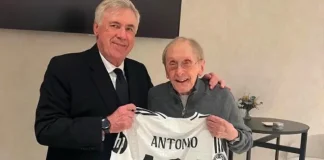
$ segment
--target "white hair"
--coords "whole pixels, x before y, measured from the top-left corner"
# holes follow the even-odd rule
[[[103,15],[105,11],[106,10],[110,8],[117,9],[124,8],[131,9],[134,13],[137,19],[137,20],[139,24],[140,19],[140,15],[139,12],[134,5],[130,0],[103,0],[97,7],[95,13],[95,23],[100,24],[101,24],[101,22]]]
[[[203,50],[200,44],[195,40],[190,38],[182,37],[178,37],[174,39],[165,47],[165,48],[162,55],[162,61],[165,66],[166,62],[166,55],[168,51],[168,50],[171,46],[179,41],[184,42],[188,42],[192,49],[194,54],[196,54],[198,60],[204,60],[204,55]]]

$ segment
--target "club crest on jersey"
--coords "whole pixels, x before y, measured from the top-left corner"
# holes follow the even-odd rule
[[[220,153],[216,153],[216,154],[213,159],[214,160],[227,160],[227,157],[224,152]]]
[[[128,143],[126,136],[125,136],[121,131],[116,139],[114,146],[112,151],[115,153],[119,154],[123,154],[127,147]]]

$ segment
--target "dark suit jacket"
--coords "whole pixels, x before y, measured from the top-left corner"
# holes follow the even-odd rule
[[[101,119],[113,113],[119,105],[116,93],[108,73],[100,57],[97,46],[96,45],[89,50],[79,53],[72,53],[54,57],[51,60],[46,71],[43,82],[40,89],[40,97],[36,112],[35,131],[37,141],[41,144],[48,146],[47,160],[95,160],[104,159],[109,160],[110,154],[115,140],[116,134],[111,134],[107,135],[103,143],[102,140]],[[153,86],[145,66],[139,62],[129,59],[125,59],[125,72],[129,87],[130,102],[139,107],[147,108],[147,100],[148,90]]]

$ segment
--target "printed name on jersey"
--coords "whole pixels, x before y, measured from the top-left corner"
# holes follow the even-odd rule
[[[156,148],[165,149],[171,149],[169,150],[176,149],[178,150],[183,149],[181,150],[188,148],[196,148],[198,144],[198,140],[197,137],[188,138],[184,139],[178,139],[162,137],[153,136],[152,142],[151,145],[152,146]]]

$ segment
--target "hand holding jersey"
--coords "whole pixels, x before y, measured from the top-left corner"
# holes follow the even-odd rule
[[[200,114],[196,112],[195,114],[188,118],[172,118],[158,112],[154,112],[141,108],[137,108],[136,113],[132,127],[119,133],[116,140],[112,151],[110,160],[168,160],[172,159],[177,160],[228,160],[224,148],[225,143],[222,143],[222,139],[213,137],[207,128],[206,121],[207,115]]]
[[[131,128],[134,118],[136,108],[134,104],[126,104],[128,105],[120,106],[114,113],[107,117],[110,123],[109,133],[118,133],[124,130]]]
[[[232,124],[221,118],[213,115],[210,115],[207,119],[207,127],[210,132],[214,137],[226,139],[226,140],[231,141],[238,137],[239,135],[238,131],[236,130]]]

